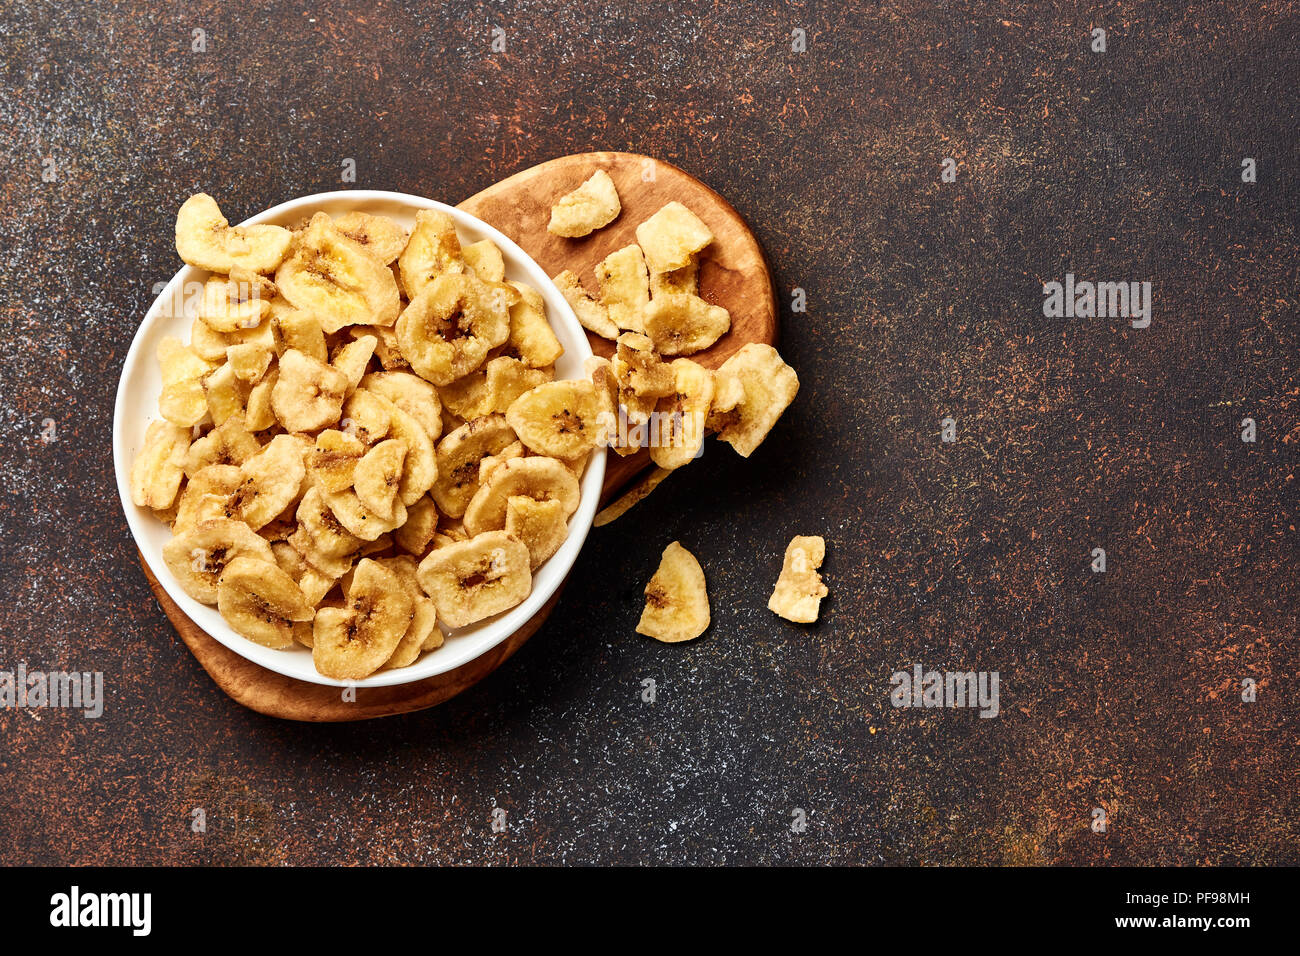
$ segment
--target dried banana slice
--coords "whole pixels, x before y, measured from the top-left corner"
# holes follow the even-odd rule
[[[568,536],[568,526],[563,503],[555,499],[543,501],[524,496],[511,496],[507,500],[505,531],[521,540],[528,549],[533,572],[559,549]]]
[[[277,565],[298,585],[307,603],[313,607],[318,606],[335,584],[337,578],[312,566],[304,558],[293,546],[286,542],[275,542],[270,545]],[[304,627],[305,635],[295,628],[294,639],[310,648],[311,627]]]
[[[692,212],[679,202],[674,201],[667,204],[636,229],[637,240],[644,253],[649,268],[656,273],[665,273],[686,267],[690,264],[694,256],[712,242],[713,236],[708,227]]]
[[[517,398],[539,385],[553,380],[554,372],[552,368],[534,369],[517,359],[506,356],[500,356],[487,362],[483,368],[443,388],[441,392],[442,399],[451,411],[462,418],[468,420],[495,413],[504,413]]]
[[[601,291],[601,300],[612,322],[623,330],[644,332],[644,313],[650,302],[649,276],[642,250],[635,243],[609,254],[596,268],[596,275]]]
[[[244,424],[251,432],[260,432],[277,424],[271,404],[271,397],[275,384],[278,380],[279,370],[276,366],[269,369],[264,377],[250,389],[244,412]]]
[[[213,197],[200,193],[189,197],[179,210],[175,228],[176,250],[186,264],[217,273],[227,274],[237,267],[258,273],[270,273],[277,268],[288,252],[292,239],[291,231],[275,225],[230,226]]]
[[[316,613],[313,628],[313,661],[320,674],[339,680],[362,679],[377,670],[390,658],[410,625],[413,613],[413,599],[394,572],[373,559],[363,559],[356,567],[346,591],[346,605],[340,608],[324,607]]]
[[[509,333],[509,313],[498,294],[479,280],[464,274],[440,275],[426,286],[401,314],[396,326],[401,352],[416,373],[436,385],[447,385],[481,366],[490,350],[505,342]]]
[[[270,346],[274,343],[271,323],[265,321],[253,328],[226,333],[216,332],[201,319],[196,317],[191,325],[191,336],[189,347],[201,358],[210,363],[218,364],[228,358],[228,350],[232,345],[251,344]]]
[[[237,378],[251,385],[261,380],[269,369],[272,361],[277,356],[270,342],[247,342],[228,346],[225,351],[225,358]]]
[[[356,552],[339,555],[328,554],[302,525],[288,537],[286,543],[296,551],[303,562],[334,582],[349,573],[358,557]]]
[[[552,365],[563,355],[564,350],[547,319],[545,301],[539,291],[523,283],[511,282],[512,287],[520,294],[520,301],[509,308],[510,330],[506,346],[511,355],[518,358],[532,368],[544,368]]]
[[[416,213],[416,223],[409,240],[398,260],[398,267],[403,289],[408,299],[413,300],[440,275],[464,273],[465,265],[454,221],[450,215],[440,210],[422,210]]]
[[[505,267],[502,252],[491,239],[484,239],[463,248],[462,253],[465,264],[483,281],[500,283],[505,281]]]
[[[696,295],[666,293],[656,297],[644,312],[644,330],[661,354],[671,356],[692,354],[710,347],[730,329],[730,313],[724,308],[710,304]]]
[[[508,460],[491,472],[486,483],[480,486],[464,512],[464,525],[470,536],[504,528],[508,499],[513,496],[526,496],[540,501],[558,500],[562,503],[566,520],[577,508],[580,498],[578,479],[559,460],[547,457],[528,457]]]
[[[409,364],[401,353],[395,330],[391,327],[375,326],[352,326],[349,331],[353,335],[369,334],[375,336],[377,340],[375,355],[379,360],[382,367],[387,371],[409,371]]]
[[[360,387],[344,402],[340,424],[344,432],[368,446],[387,436],[392,425],[391,404],[365,387]]]
[[[254,531],[259,530],[275,518],[295,501],[301,491],[305,472],[301,440],[289,435],[279,435],[240,466],[241,482],[229,497],[226,506],[227,517],[241,519]]]
[[[273,304],[269,325],[276,354],[281,357],[288,349],[295,349],[325,364],[328,359],[327,345],[320,322],[306,312],[289,307],[278,307]]]
[[[572,308],[580,324],[588,330],[606,339],[613,340],[617,338],[621,330],[611,319],[607,308],[590,297],[576,274],[569,270],[565,270],[551,279]]]
[[[316,317],[325,333],[333,333],[349,325],[393,325],[400,308],[399,292],[392,272],[365,248],[342,233],[326,213],[317,213],[297,242],[294,252],[277,270],[274,283],[288,303]]]
[[[516,441],[496,454],[484,457],[481,461],[479,467],[479,480],[480,486],[487,481],[492,472],[499,466],[512,459],[525,457],[526,452],[523,443]]]
[[[334,225],[342,234],[356,243],[385,265],[395,261],[407,244],[408,236],[406,230],[390,218],[354,211],[335,218]]]
[[[493,413],[487,390],[487,368],[482,368],[438,389],[439,397],[442,407],[447,411],[464,420],[469,420]]]
[[[274,649],[292,646],[294,622],[310,622],[316,612],[306,601],[300,588],[274,561],[273,555],[264,560],[241,555],[228,563],[219,579],[217,605],[222,616],[234,631],[255,642]]]
[[[173,535],[178,535],[210,519],[226,518],[229,498],[242,482],[240,467],[233,465],[211,465],[195,473],[189,480],[180,496],[176,517],[172,526]]]
[[[699,266],[696,260],[692,259],[690,263],[682,268],[666,272],[650,272],[650,285],[652,298],[667,294],[698,295],[698,278]]]
[[[426,495],[407,508],[407,521],[393,532],[393,538],[398,547],[417,557],[422,557],[428,549],[437,531],[439,517],[435,502]]]
[[[729,411],[715,410],[708,423],[709,427],[718,429],[718,439],[730,443],[741,457],[748,457],[762,442],[773,426],[796,396],[799,386],[797,374],[781,358],[777,350],[767,344],[749,343],[729,358],[715,373],[719,390],[733,394],[736,387],[732,382],[738,382],[744,394]]]
[[[130,477],[132,500],[136,505],[160,511],[170,508],[176,500],[190,447],[190,429],[162,421],[154,421],[147,428],[143,445],[133,462]]]
[[[348,390],[348,379],[342,372],[295,349],[289,349],[280,358],[278,378],[271,395],[272,407],[277,418],[288,431],[297,432],[315,431],[338,421],[342,413],[342,406]]]
[[[443,644],[443,636],[437,626],[436,605],[423,593],[418,580],[418,565],[415,559],[404,555],[376,560],[395,574],[408,595],[412,596],[412,615],[407,628],[396,648],[384,667],[389,669],[407,666],[415,661],[423,651],[433,649]]]
[[[387,517],[373,513],[362,504],[355,491],[351,488],[338,492],[321,491],[322,498],[341,524],[353,535],[365,541],[372,541],[402,525],[406,521],[407,511],[400,497],[396,498],[391,516]]]
[[[461,518],[471,500],[479,489],[479,475],[480,463],[485,457],[496,454],[518,439],[503,415],[489,415],[466,423],[448,433],[438,445],[436,450],[438,477],[430,492],[441,513],[451,518]]]
[[[390,420],[389,437],[401,441],[407,447],[402,469],[398,496],[403,505],[412,504],[431,489],[438,476],[438,470],[435,446],[425,430],[415,418],[385,399],[375,395],[376,400],[385,404]]]
[[[227,363],[222,365],[203,379],[202,383],[209,416],[215,425],[220,425],[233,416],[240,415],[246,406],[251,387],[237,376],[233,367]]]
[[[570,238],[582,237],[613,222],[621,210],[621,204],[613,179],[603,170],[597,170],[589,179],[576,189],[562,196],[552,208],[548,231],[555,235]]]
[[[671,470],[686,464],[701,454],[706,433],[706,427],[714,392],[713,373],[689,359],[677,359],[670,364],[674,380],[674,393],[661,399],[656,407],[656,414],[651,430],[650,457],[659,468]]]
[[[528,548],[520,541],[503,531],[491,531],[464,541],[435,549],[418,566],[419,583],[435,603],[439,619],[449,628],[461,628],[485,619],[517,605],[529,595],[532,581]]]
[[[348,382],[347,391],[349,395],[355,390],[366,373],[377,343],[375,336],[365,335],[356,338],[340,346],[334,354],[331,364],[334,368],[344,374]]]
[[[160,413],[172,424],[188,428],[203,420],[209,410],[202,380],[218,366],[204,360],[174,337],[165,337],[158,345],[156,354],[160,365],[162,386],[159,402]]]
[[[314,483],[326,492],[340,492],[352,486],[356,467],[366,452],[366,446],[354,436],[334,429],[326,429],[317,435],[308,466]]]
[[[310,559],[313,552],[328,558],[345,558],[362,548],[362,540],[348,532],[327,505],[319,488],[311,488],[304,495],[295,513],[299,532],[306,534],[311,544],[311,549],[304,549],[301,553]]]
[[[597,423],[600,427],[599,445],[612,448],[622,456],[636,450],[623,447],[621,443],[620,430],[621,421],[618,384],[614,377],[611,363],[608,359],[593,355],[585,361],[584,367],[594,386],[598,409]]]
[[[611,368],[619,389],[619,400],[630,422],[639,426],[648,422],[658,400],[673,393],[674,386],[672,372],[654,350],[652,341],[645,335],[629,332],[619,335]]]
[[[360,383],[361,387],[387,400],[412,417],[422,426],[430,439],[436,442],[442,433],[441,404],[438,391],[434,386],[414,374],[397,371],[387,371],[367,374]]]
[[[370,511],[384,518],[391,518],[403,475],[403,465],[407,456],[407,444],[399,439],[389,439],[374,445],[356,465],[353,485],[360,503]]]
[[[240,521],[220,518],[206,521],[194,528],[174,537],[164,545],[162,551],[164,562],[184,591],[200,603],[212,605],[218,602],[218,581],[227,564],[239,557],[246,557],[273,563],[274,559],[270,544]]]
[[[710,611],[704,573],[697,559],[676,540],[664,550],[659,567],[645,588],[645,606],[635,631],[665,643],[681,642],[699,637],[710,624]]]
[[[825,540],[820,536],[795,536],[786,549],[781,573],[768,603],[769,609],[789,621],[799,623],[814,623],[819,615],[821,599],[829,594],[817,570],[822,565],[825,554]]]
[[[276,286],[264,277],[248,270],[235,268],[228,277],[211,276],[204,285],[198,308],[198,316],[210,328],[222,334],[258,327],[271,310],[271,301],[276,295]]]
[[[601,438],[603,430],[598,418],[600,410],[595,388],[589,381],[564,380],[542,384],[525,393],[512,403],[506,413],[506,420],[527,447],[538,454],[563,459],[576,459],[594,448]]]
[[[261,450],[261,446],[253,434],[246,429],[243,415],[235,414],[227,418],[224,422],[190,445],[185,457],[184,470],[187,477],[192,478],[201,470],[212,465],[240,465]]]

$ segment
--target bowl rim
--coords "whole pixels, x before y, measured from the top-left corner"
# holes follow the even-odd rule
[[[220,617],[214,606],[202,605],[183,591],[163,562],[160,548],[156,549],[145,538],[146,523],[159,521],[148,509],[134,505],[130,491],[130,468],[137,445],[125,435],[133,401],[132,372],[154,356],[144,354],[146,341],[157,323],[177,321],[176,313],[164,315],[164,308],[189,281],[200,281],[210,273],[185,263],[151,302],[138,326],[122,364],[114,405],[113,452],[118,494],[135,546],[159,584],[191,622],[223,646],[255,664],[292,679],[327,686],[363,688],[406,685],[451,672],[491,651],[527,623],[562,587],[592,527],[603,485],[607,451],[602,445],[594,449],[580,483],[580,503],[569,522],[569,535],[558,551],[534,573],[534,585],[525,601],[483,622],[453,634],[443,646],[406,667],[380,671],[359,680],[337,680],[317,673],[306,648],[269,649],[237,634]],[[461,226],[492,240],[500,248],[509,269],[513,265],[543,296],[552,322],[566,323],[580,363],[593,355],[587,336],[569,305],[543,269],[519,245],[491,225],[454,206],[410,194],[381,190],[340,190],[306,195],[277,204],[242,221],[238,226],[280,221],[291,215],[301,217],[309,211],[339,211],[325,208],[339,203],[364,212],[368,205],[396,204],[408,207],[412,215],[421,209],[444,210]],[[307,653],[307,672],[291,663],[302,658]],[[545,571],[546,585],[536,587],[537,573]],[[215,616],[215,627],[200,622]],[[154,412],[140,427],[160,417]],[[182,311],[180,321],[188,321]]]

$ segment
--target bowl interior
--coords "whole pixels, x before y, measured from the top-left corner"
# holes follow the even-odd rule
[[[605,470],[605,449],[596,448],[581,481],[581,503],[569,522],[569,536],[559,550],[534,573],[532,592],[522,604],[475,625],[448,633],[444,645],[405,668],[379,672],[356,682],[337,681],[318,674],[308,649],[271,650],[246,639],[231,630],[215,608],[198,603],[181,589],[163,562],[162,551],[172,532],[147,509],[136,506],[130,496],[129,472],[149,422],[159,417],[157,402],[162,380],[156,357],[157,344],[168,335],[188,343],[194,312],[193,288],[207,277],[207,272],[185,265],[152,304],[137,331],[124,365],[116,400],[114,422],[114,459],[119,493],[133,536],[148,566],[180,609],[209,635],[238,654],[271,671],[306,682],[338,686],[384,686],[408,683],[450,671],[496,646],[529,620],[551,597],[567,575],[589,531],[598,504]],[[556,379],[585,378],[583,363],[592,353],[585,334],[569,306],[541,268],[512,241],[487,224],[451,206],[406,194],[356,190],[311,195],[280,205],[247,219],[244,224],[268,223],[291,226],[319,211],[337,215],[355,210],[388,216],[409,229],[419,209],[440,209],[453,216],[463,243],[491,239],[502,249],[507,278],[527,283],[542,292],[551,325],[565,350],[556,367]]]

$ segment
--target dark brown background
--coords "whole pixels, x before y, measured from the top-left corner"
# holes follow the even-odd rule
[[[64,712],[0,712],[0,859],[5,862],[1072,863],[1300,862],[1297,846],[1297,329],[1297,16],[1286,4],[1088,5],[915,3],[664,6],[638,3],[252,5],[235,21],[217,3],[5,4],[0,240],[5,250],[0,376],[1,665],[104,671],[108,701],[99,721]],[[723,193],[749,220],[770,254],[784,310],[781,348],[804,387],[770,441],[748,462],[719,445],[615,525],[592,534],[558,611],[527,646],[485,684],[432,712],[352,726],[285,725],[225,700],[177,640],[146,589],[117,500],[110,451],[111,405],[122,360],[155,285],[174,273],[173,214],[191,191],[210,190],[234,220],[303,193],[338,188],[342,160],[357,160],[357,184],[457,201],[528,164],[588,148],[643,151],[680,165]],[[715,622],[705,639],[669,648],[634,635],[642,588],[663,546],[676,537],[699,556],[708,574]],[[914,664],[1001,672],[1003,715],[893,710],[888,675]],[[1142,332],[1119,320],[1044,320],[1041,285],[1065,274],[1155,283],[1154,323]],[[792,534],[825,534],[830,597],[818,627],[788,626],[764,605]],[[956,417],[960,442],[940,444],[939,420]],[[1089,52],[1091,27],[1108,29],[1108,53]],[[1088,831],[1094,806],[1108,809],[1109,833]],[[207,835],[189,832],[191,808],[207,809]],[[807,290],[807,314],[789,314],[791,288]],[[1259,182],[1239,181],[1243,156],[1257,158]],[[943,157],[958,159],[957,183],[939,183]],[[1108,551],[1109,572],[1090,573],[1090,550]],[[493,806],[508,810],[509,833],[491,832]],[[1244,676],[1259,681],[1257,703],[1239,701]],[[1238,422],[1257,419],[1258,443],[1241,442]],[[208,31],[209,53],[191,53],[191,30]],[[808,52],[790,52],[791,28],[807,30]],[[658,681],[658,703],[640,702],[642,679]],[[494,25],[508,31],[504,55],[489,50]],[[42,158],[54,157],[59,181],[41,183]],[[793,808],[808,812],[808,832],[791,833]],[[40,442],[42,419],[56,422],[57,441]]]

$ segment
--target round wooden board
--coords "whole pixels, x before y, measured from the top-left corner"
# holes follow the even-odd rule
[[[671,200],[682,202],[708,225],[716,239],[700,256],[699,293],[708,301],[726,307],[731,313],[732,329],[711,348],[690,357],[712,369],[744,345],[751,342],[775,344],[777,327],[775,294],[771,275],[759,244],[737,211],[713,190],[680,169],[651,157],[621,152],[594,152],[560,157],[511,176],[460,203],[459,207],[506,233],[552,276],[567,268],[578,274],[591,293],[598,294],[593,268],[610,253],[635,242],[635,228]],[[153,593],[187,647],[220,688],[235,701],[260,713],[289,720],[329,722],[360,720],[411,712],[439,704],[483,679],[513,654],[541,625],[557,603],[561,589],[526,624],[494,649],[448,673],[401,686],[354,689],[355,700],[345,700],[340,688],[295,681],[254,664],[217,642],[189,619],[169,597],[142,559],[141,564]],[[598,169],[604,169],[616,183],[623,209],[615,222],[585,238],[573,240],[554,236],[546,230],[553,201],[580,185]],[[650,464],[646,451],[627,458],[609,454],[602,499],[608,500]],[[614,344],[588,333],[595,353],[611,356]]]

